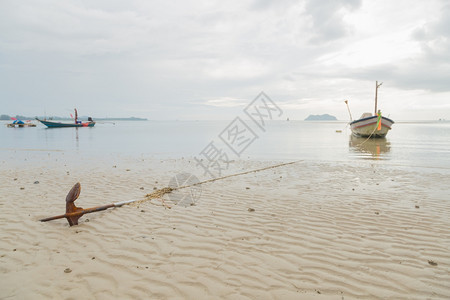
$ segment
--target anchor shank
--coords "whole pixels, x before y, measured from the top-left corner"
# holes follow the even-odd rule
[[[138,200],[132,200],[115,203],[99,206],[89,208],[85,209],[76,206],[74,202],[76,201],[79,196],[81,191],[81,187],[80,183],[76,183],[72,188],[68,194],[66,198],[66,213],[62,215],[55,216],[46,218],[40,220],[41,222],[45,222],[58,219],[66,218],[70,226],[78,225],[78,219],[85,214],[102,211],[110,208],[123,206],[123,205],[131,203]]]
[[[66,214],[62,214],[64,215],[52,216],[54,217],[49,217],[42,219],[40,219],[41,222],[45,222],[58,219],[65,218],[66,216]]]
[[[110,204],[106,205],[100,206],[84,209],[83,209],[82,213],[85,214],[101,211],[105,210],[109,208],[115,207],[115,205],[113,204]],[[76,214],[75,212],[74,214]]]
[[[99,206],[85,209],[61,215],[45,218],[40,220],[41,222],[45,222],[49,221],[63,218],[80,216],[86,214],[101,211],[105,210],[109,208],[115,207],[115,204],[109,204],[107,205]]]

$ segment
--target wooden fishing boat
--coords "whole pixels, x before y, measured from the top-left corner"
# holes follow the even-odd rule
[[[31,121],[29,120],[25,121],[25,122],[21,120],[17,119],[13,117],[11,118],[13,121],[13,122],[5,125],[10,128],[17,128],[32,127],[36,127],[36,124],[31,123]]]
[[[32,127],[36,127],[36,124],[30,123],[19,124],[17,123],[9,123],[11,124],[7,124],[7,127],[13,128],[17,128]]]
[[[92,127],[96,124],[95,123],[94,121],[83,122],[77,123],[66,123],[51,121],[45,120],[41,120],[37,118],[36,118],[38,121],[45,125],[49,128],[54,128],[73,127]]]
[[[35,119],[37,120],[48,127],[49,128],[56,128],[75,127],[92,127],[96,124],[95,123],[90,116],[87,122],[78,121],[78,116],[77,109],[75,109],[75,118],[73,123],[68,123],[58,122],[46,120],[41,120],[37,118]]]
[[[6,125],[8,126],[7,127],[13,128],[17,128],[32,127],[36,127],[36,124],[30,123],[10,123]]]
[[[374,116],[369,113],[364,113],[360,119],[351,122],[350,125],[352,132],[354,136],[362,137],[366,137],[381,138],[386,136],[388,132],[392,127],[394,121],[390,119],[380,115],[374,115]]]
[[[390,119],[383,116],[382,115],[380,110],[377,110],[377,91],[382,83],[378,84],[376,81],[375,102],[375,111],[373,115],[370,113],[365,113],[358,119],[350,122],[350,127],[353,135],[358,137],[375,138],[382,138],[386,136],[388,132],[392,127],[394,121]],[[344,102],[348,105],[347,101]]]

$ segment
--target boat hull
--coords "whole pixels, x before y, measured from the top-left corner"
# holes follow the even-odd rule
[[[379,131],[377,128],[377,124],[378,116],[373,116],[369,117],[356,120],[350,123],[351,130],[353,135],[359,137],[365,137],[382,138],[386,136],[388,132],[391,128],[394,123],[394,121],[388,118],[384,117],[381,118],[381,128]]]
[[[20,123],[9,123],[11,124],[7,124],[7,127],[13,128],[17,128],[32,127],[36,127],[36,124],[28,123],[18,124]]]
[[[93,127],[95,124],[95,122],[91,122],[77,123],[65,123],[49,121],[37,119],[40,122],[45,125],[49,128],[58,128],[77,127]]]

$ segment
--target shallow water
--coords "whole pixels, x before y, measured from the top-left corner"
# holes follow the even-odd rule
[[[418,122],[396,123],[385,139],[366,139],[352,137],[350,130],[345,122],[274,121],[266,124],[264,131],[248,121],[244,121],[248,126],[251,139],[240,148],[236,142],[230,147],[225,144],[231,144],[229,122],[221,121],[122,121],[111,123],[99,123],[93,128],[64,128],[48,129],[41,124],[34,128],[7,128],[3,120],[0,127],[0,159],[5,163],[18,163],[25,160],[29,162],[52,153],[60,153],[65,155],[65,159],[74,160],[81,158],[106,159],[110,156],[131,157],[152,157],[161,158],[202,157],[225,152],[229,160],[244,159],[328,161],[379,161],[379,163],[412,167],[450,170],[450,123],[439,122],[429,123]]]

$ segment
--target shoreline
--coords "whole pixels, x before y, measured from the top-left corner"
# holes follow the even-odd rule
[[[65,165],[54,160],[51,153],[49,160],[20,169],[6,167],[0,170],[1,194],[0,213],[0,281],[4,284],[0,296],[27,299],[39,297],[154,298],[180,297],[185,298],[317,298],[328,299],[430,297],[444,298],[450,294],[450,228],[450,206],[440,173],[421,174],[417,171],[392,168],[377,164],[365,164],[364,169],[348,163],[302,162],[203,184],[200,197],[192,207],[174,205],[168,194],[163,199],[173,208],[169,209],[158,199],[82,216],[79,226],[69,227],[65,219],[42,223],[37,221],[41,218],[64,213],[66,195],[75,182],[81,181],[82,191],[76,204],[85,208],[124,200],[141,199],[155,190],[166,187],[175,173],[181,170],[192,170],[193,162],[188,159],[120,159],[105,166],[101,161],[86,170],[86,163]],[[263,168],[271,165],[270,161],[235,161],[230,172]]]

